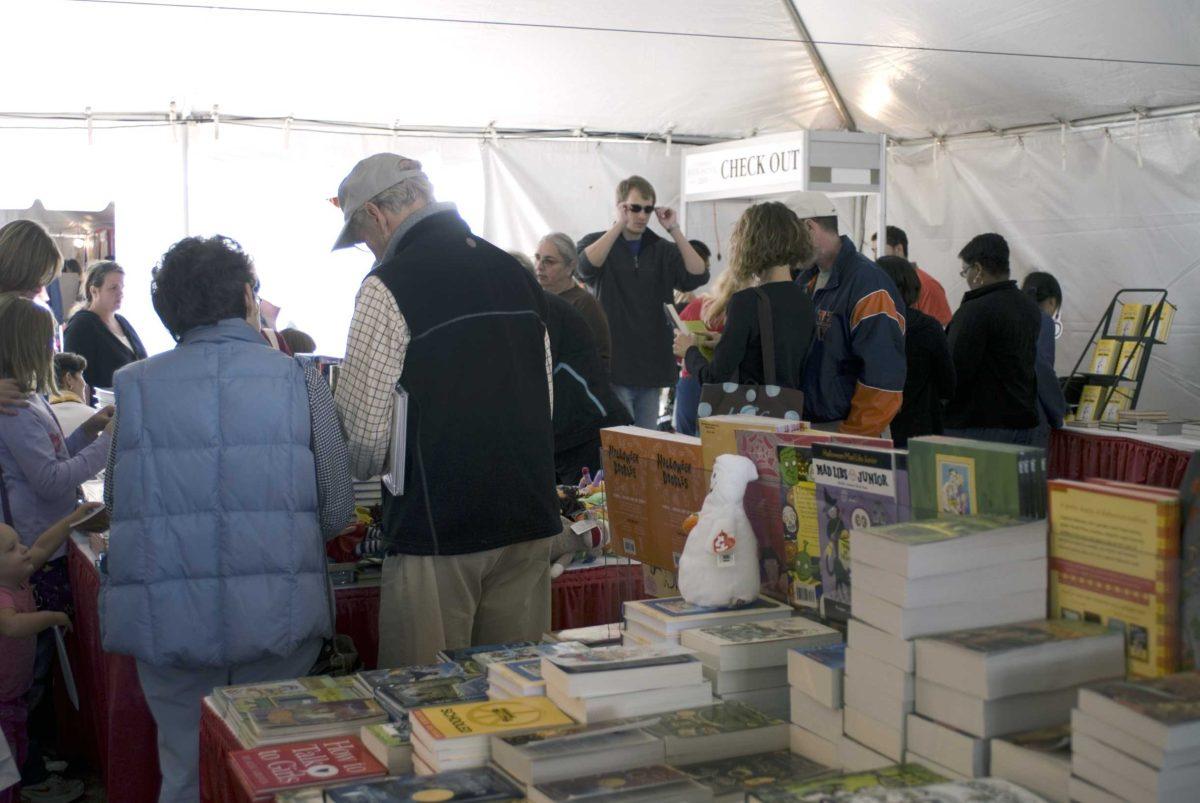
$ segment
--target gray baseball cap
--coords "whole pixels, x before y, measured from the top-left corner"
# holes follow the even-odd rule
[[[344,214],[344,224],[332,250],[350,247],[360,241],[351,229],[351,218],[367,202],[385,190],[408,178],[425,174],[419,169],[402,169],[401,164],[415,161],[393,153],[383,153],[370,156],[358,162],[338,187],[337,205]]]

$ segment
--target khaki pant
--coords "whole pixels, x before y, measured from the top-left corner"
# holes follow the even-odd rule
[[[385,559],[382,571],[379,628],[379,668],[384,668],[433,663],[439,650],[520,640],[538,640],[550,628],[550,537],[477,553],[448,556],[395,555]]]

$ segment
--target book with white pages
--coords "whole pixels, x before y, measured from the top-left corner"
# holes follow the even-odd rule
[[[836,766],[848,773],[868,771],[894,765],[896,762],[889,758],[847,736],[843,735],[838,742],[838,761]]]
[[[907,749],[925,756],[933,757],[956,774],[968,778],[983,777],[989,775],[989,745],[988,741],[916,714],[910,714],[906,721]]]
[[[838,742],[842,738],[840,734],[835,740],[826,739],[800,725],[792,724],[789,729],[790,745],[791,752],[809,759],[826,766],[834,768],[839,767]]]
[[[913,641],[909,639],[904,639],[882,630],[855,617],[849,620],[847,642],[853,645],[855,649],[881,660],[906,672],[915,672],[915,653]]]
[[[1060,725],[990,740],[989,774],[1010,781],[1026,788],[1054,803],[1070,803],[1069,784],[1071,777],[1071,748],[1072,726]]]
[[[915,578],[977,570],[985,567],[1047,557],[1047,523],[1044,519],[1027,522],[998,516],[976,516],[928,521],[915,521],[851,531],[850,553],[855,566],[864,563],[910,578]]]
[[[642,648],[622,647],[598,648],[589,652],[585,661],[575,660],[578,656],[554,656],[541,659],[541,673],[548,691],[552,689],[565,696],[575,697],[604,696],[699,683],[703,681],[702,663],[688,652],[673,646],[662,645]]]
[[[844,681],[844,708],[853,707],[860,711],[871,712],[872,716],[888,727],[899,730],[904,728],[907,715],[914,711],[915,699],[900,699],[877,689],[869,683],[847,675]]]
[[[991,699],[1076,686],[1089,682],[1123,676],[1125,669],[1125,638],[1122,632],[1094,622],[1040,619],[1032,621],[950,632],[915,640],[917,676],[986,699]]]
[[[1069,720],[1071,710],[1078,692],[1076,687],[990,700],[985,700],[917,677],[915,685],[915,712],[927,718],[941,722],[980,738],[1002,736],[1054,725]]]
[[[822,648],[812,649],[793,649],[788,652],[787,681],[792,687],[808,695],[821,704],[832,709],[842,708],[843,692],[843,683],[846,645],[842,643]]]
[[[1091,686],[1080,691],[1078,706],[1079,710],[1116,728],[1131,734],[1169,753],[1200,747],[1200,671],[1189,671],[1155,679],[1119,681]]]
[[[1071,711],[1071,726],[1073,731],[1092,736],[1114,747],[1146,764],[1163,769],[1173,769],[1200,763],[1200,746],[1166,751],[1160,746],[1145,740],[1077,708]]]
[[[844,735],[898,763],[903,760],[906,747],[906,733],[904,729],[894,729],[880,722],[869,714],[848,706],[844,711]]]
[[[858,561],[854,561],[853,570],[857,587],[868,588],[872,594],[902,607],[921,607],[959,602],[967,602],[980,596],[997,596],[1007,593],[1027,591],[1047,587],[1048,560],[1044,557],[1007,564],[1002,564],[950,574],[911,578]]]
[[[812,732],[823,739],[833,742],[843,733],[843,708],[832,709],[825,706],[799,689],[792,686],[790,690],[790,721]]]
[[[679,597],[624,602],[623,617],[627,624],[637,622],[647,629],[662,636],[673,635],[678,639],[678,634],[687,629],[792,617],[793,610],[790,605],[761,597],[746,605],[734,607],[710,608],[691,604]]]
[[[703,662],[723,670],[751,669],[787,665],[787,650],[802,647],[821,647],[841,643],[842,637],[838,631],[824,624],[801,617],[793,617],[759,622],[755,621],[686,630],[681,633],[681,644],[696,651]]]
[[[1118,774],[1129,783],[1143,790],[1146,797],[1177,794],[1184,790],[1192,790],[1194,794],[1200,784],[1200,764],[1168,770],[1162,770],[1145,764],[1115,748],[1084,734],[1074,734],[1072,738],[1072,761],[1077,757],[1097,763]]]
[[[1068,788],[1069,792],[1069,800],[1075,803],[1128,803],[1128,801],[1094,784],[1072,775],[1069,780]]]
[[[906,751],[905,756],[905,762],[911,764],[918,764],[952,781],[960,781],[967,780],[969,777],[956,772],[952,769],[939,762],[924,755],[913,749],[910,745]]]
[[[577,722],[587,724],[622,718],[651,715],[708,705],[713,702],[711,684],[705,681],[697,684],[675,685],[664,688],[654,688],[641,691],[586,697],[565,696],[553,686],[548,685],[548,697]]]
[[[853,609],[854,616],[900,638],[909,639],[951,631],[1031,620],[1045,615],[1047,597],[1045,588],[995,597],[979,598],[971,601],[919,608],[903,608],[856,588]]]
[[[1139,785],[1121,773],[1121,769],[1096,761],[1073,752],[1072,759],[1072,774],[1125,801],[1133,801],[1137,803],[1194,803],[1197,799],[1197,791],[1194,786],[1174,787],[1165,789],[1156,787],[1148,789]]]
[[[492,761],[522,784],[528,785],[661,763],[666,759],[662,742],[625,721],[562,729],[557,732],[538,733],[514,737],[493,737],[491,743]],[[642,720],[642,725],[652,725],[654,719]]]
[[[720,671],[706,665],[702,667],[703,676],[712,683],[714,693],[720,695],[780,687],[789,685],[788,667],[784,666],[776,666],[756,669],[729,671]]]
[[[914,694],[913,689],[914,675],[899,669],[864,652],[848,647],[846,651],[846,662],[845,671],[847,676],[855,678],[855,681],[868,684],[879,692],[898,699],[912,700]]]
[[[726,693],[718,696],[724,702],[739,702],[754,708],[763,713],[781,720],[788,721],[790,713],[790,687],[785,685],[780,687]]]

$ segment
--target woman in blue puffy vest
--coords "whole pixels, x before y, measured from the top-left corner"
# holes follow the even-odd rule
[[[136,657],[141,686],[157,724],[163,802],[198,799],[198,732],[202,698],[218,686],[292,678],[307,674],[332,630],[324,542],[352,521],[353,503],[348,456],[329,389],[317,371],[269,347],[258,332],[257,281],[251,260],[235,241],[220,237],[183,239],[168,250],[153,273],[152,298],[155,310],[178,343],[175,349],[121,369],[114,377],[117,415],[105,484],[105,500],[111,511],[110,545],[100,600],[104,649]]]

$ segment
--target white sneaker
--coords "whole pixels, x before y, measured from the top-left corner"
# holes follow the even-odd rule
[[[30,803],[71,803],[83,796],[85,790],[83,781],[76,779],[67,779],[57,775],[52,775],[41,783],[33,786],[26,786],[21,789],[21,800]]]

